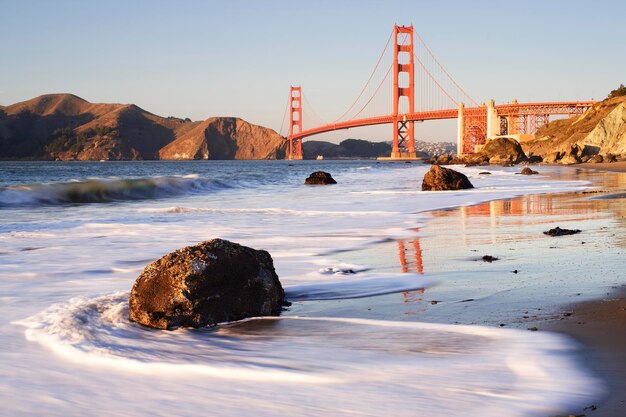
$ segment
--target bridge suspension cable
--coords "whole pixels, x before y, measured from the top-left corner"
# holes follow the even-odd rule
[[[392,62],[387,69],[384,76],[376,87],[371,96],[365,102],[359,110],[346,120],[354,120],[364,112],[377,96],[388,79],[394,64]],[[380,95],[381,98],[385,100],[385,101],[382,107],[388,109],[382,113],[387,114],[389,111],[388,107],[391,103],[388,97],[383,97]],[[391,37],[390,37],[380,57],[375,69],[378,68],[380,62],[390,43]],[[399,45],[405,45],[408,40],[408,36],[406,33]],[[368,80],[368,84],[373,77],[375,71],[373,71]],[[381,103],[374,103],[372,107],[376,108]],[[363,94],[365,87],[359,97],[360,98]],[[391,35],[393,37],[393,29]],[[380,115],[380,112],[376,113]]]
[[[458,103],[441,85],[437,80],[431,73],[427,68],[420,58],[414,53],[413,55],[424,71],[430,78],[449,99],[456,105],[458,105]]]
[[[312,116],[313,121],[317,123],[318,125],[325,124],[325,122],[323,118],[315,111],[315,109],[308,100],[306,95],[302,91],[302,96],[303,100],[306,105],[307,106],[303,107],[303,111],[308,110],[310,113],[307,115]]]
[[[425,50],[430,56],[434,62],[443,73],[462,94],[467,100],[477,107],[478,103],[463,89],[441,64],[432,51],[425,42],[419,33],[415,29],[414,33]],[[424,67],[422,62],[420,62],[422,65]],[[456,104],[456,100],[454,100]],[[440,85],[439,83],[436,84]],[[447,96],[450,97],[450,95]]]
[[[378,59],[365,84],[355,99],[344,113],[333,121],[336,122],[344,118],[355,106],[359,100],[363,95],[374,76],[388,48],[392,38],[393,34],[393,29],[390,33],[386,43]]]
[[[349,120],[352,120],[356,118],[361,114],[370,103],[376,96],[380,89],[384,84],[388,77],[391,72],[393,65],[390,65],[386,73],[386,74],[372,95],[369,99],[357,113],[352,116]]]

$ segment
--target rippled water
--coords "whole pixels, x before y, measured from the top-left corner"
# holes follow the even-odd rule
[[[426,220],[418,213],[438,208],[461,206],[523,194],[581,189],[586,183],[515,175],[512,169],[494,170],[491,176],[478,175],[481,169],[463,168],[477,189],[457,192],[424,193],[418,190],[426,167],[415,164],[379,164],[372,162],[203,161],[199,162],[32,163],[0,163],[0,311],[5,319],[0,328],[1,360],[0,401],[6,415],[69,415],[103,414],[146,415],[342,415],[515,416],[546,415],[593,398],[598,392],[594,381],[569,356],[574,346],[560,336],[491,328],[371,319],[348,307],[339,316],[329,303],[364,297],[375,308],[378,296],[438,285],[428,274],[389,272],[373,259],[359,259],[357,263],[339,262],[337,255],[409,235]],[[145,265],[169,251],[218,236],[270,252],[293,308],[280,318],[254,319],[210,329],[164,332],[147,329],[127,321],[128,290]],[[302,180],[317,168],[331,172],[339,184],[326,187],[305,187]]]

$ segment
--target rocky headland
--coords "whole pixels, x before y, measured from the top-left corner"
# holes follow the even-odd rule
[[[0,108],[0,159],[87,160],[143,160],[166,159],[182,160],[203,159],[284,159],[287,144],[286,139],[271,129],[249,123],[236,117],[215,117],[202,121],[195,121],[173,117],[160,117],[132,104],[103,104],[91,103],[72,94],[48,94],[26,101]]]
[[[617,89],[608,98],[596,104],[582,115],[553,121],[538,130],[534,140],[527,141],[522,143],[523,148],[527,155],[541,157],[544,162],[569,164],[584,162],[611,162],[618,160],[626,159],[626,95],[617,95],[621,90]]]

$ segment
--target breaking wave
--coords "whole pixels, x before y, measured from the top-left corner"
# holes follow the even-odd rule
[[[163,177],[127,179],[116,178],[92,179],[73,182],[42,184],[20,185],[0,188],[0,207],[76,204],[85,203],[102,203],[127,200],[136,200],[160,198],[191,193],[199,193],[228,188],[232,188],[221,181],[205,178],[200,178],[196,175]]]

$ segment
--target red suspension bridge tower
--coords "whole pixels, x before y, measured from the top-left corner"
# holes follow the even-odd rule
[[[414,113],[415,109],[415,98],[414,45],[413,26],[402,26],[394,25],[393,36],[394,41],[393,80],[393,114],[394,118],[393,127],[393,139],[391,159],[406,158],[415,158],[414,133],[414,122],[407,119],[406,114]],[[403,98],[407,98],[407,106],[403,114],[399,113]],[[405,39],[399,41],[400,36]]]
[[[293,160],[303,160],[302,143],[302,138],[294,138],[294,134],[298,134],[302,132],[302,92],[300,86],[296,87],[292,86],[290,88],[289,102],[290,124],[288,139],[289,141],[289,150],[288,159]]]

